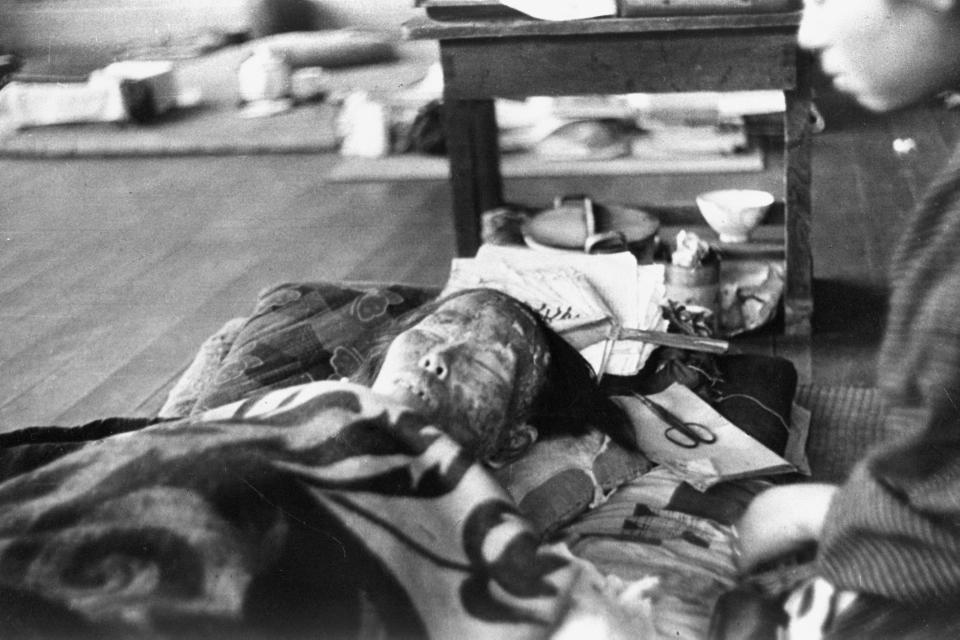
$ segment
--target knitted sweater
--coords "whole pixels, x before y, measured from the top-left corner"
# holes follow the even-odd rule
[[[886,333],[879,360],[878,380],[891,409],[886,423],[887,432],[900,434],[874,451],[858,465],[832,502],[824,529],[818,562],[821,574],[839,587],[879,595],[909,604],[960,603],[960,149],[910,217],[891,265],[892,292]]]

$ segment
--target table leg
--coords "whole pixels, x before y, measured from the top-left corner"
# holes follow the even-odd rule
[[[480,246],[481,215],[484,211],[503,205],[503,193],[499,153],[498,132],[493,99],[464,100],[446,99],[444,105],[446,142],[449,159],[453,202],[453,219],[456,237],[456,248],[458,256],[473,256]]]
[[[811,331],[811,319],[813,312],[813,271],[812,248],[810,239],[811,219],[811,158],[812,136],[809,61],[798,60],[796,89],[785,92],[786,100],[784,154],[785,188],[785,238],[786,278],[784,295],[785,333],[792,335],[809,335]]]

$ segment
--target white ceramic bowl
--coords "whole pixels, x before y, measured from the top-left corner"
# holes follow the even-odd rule
[[[720,241],[724,243],[742,243],[748,241],[751,233],[762,221],[767,211],[774,201],[774,196],[766,191],[743,189],[725,189],[702,193],[696,199],[697,205],[703,217],[712,229],[718,233]]]

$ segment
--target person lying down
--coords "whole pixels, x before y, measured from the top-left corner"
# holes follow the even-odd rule
[[[589,386],[564,386],[564,375],[553,370],[565,358],[534,314],[520,304],[492,291],[473,291],[437,303],[389,342],[370,387],[344,381],[321,381],[278,390],[182,419],[86,441],[13,432],[0,436],[0,637],[51,638],[171,637],[240,638],[353,637],[518,638],[566,637],[585,620],[613,638],[624,627],[633,635],[650,630],[645,583],[629,584],[606,577],[561,549],[544,545],[482,463],[505,464],[548,430],[546,419],[586,412],[579,405],[604,408]]]
[[[451,437],[484,462],[497,467],[521,457],[540,436],[581,435],[596,426],[626,448],[637,449],[637,440],[625,415],[598,387],[592,368],[573,347],[551,329],[541,317],[515,298],[494,289],[468,289],[451,295],[411,313],[385,331],[374,344],[355,380],[370,385],[374,391],[395,399],[446,426]]]

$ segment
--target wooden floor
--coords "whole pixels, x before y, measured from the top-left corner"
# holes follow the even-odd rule
[[[164,393],[204,339],[232,317],[248,314],[259,288],[284,280],[369,279],[441,284],[454,251],[446,183],[330,184],[323,177],[338,162],[335,156],[269,155],[250,157],[55,161],[0,160],[0,430],[38,424],[73,424],[108,415],[146,415],[157,409]],[[910,207],[957,137],[959,116],[939,108],[925,108],[881,118],[851,111],[843,101],[823,100],[828,129],[816,139],[814,169],[815,332],[811,341],[800,343],[764,336],[741,342],[741,348],[773,351],[794,358],[804,380],[861,386],[873,385],[873,359],[881,327],[886,262],[902,211]],[[556,193],[585,191],[601,198],[648,202],[683,201],[704,188],[772,179],[760,173],[741,176],[550,179],[511,181],[506,195],[517,202],[548,202]],[[905,158],[896,157],[890,145],[896,137],[913,137],[918,151]]]

